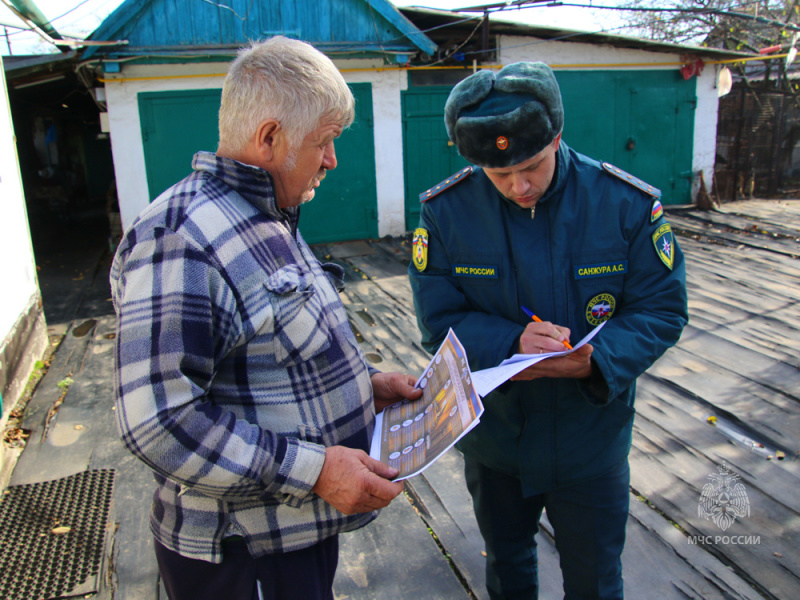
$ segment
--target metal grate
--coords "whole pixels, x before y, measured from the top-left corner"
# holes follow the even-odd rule
[[[10,487],[0,498],[0,600],[46,600],[93,593],[98,591],[108,515],[112,499],[114,470],[94,470],[51,481]]]
[[[795,149],[800,143],[800,110],[792,95],[783,92],[752,86],[747,88],[737,83],[729,94],[720,99],[718,118],[715,176],[715,193],[723,200],[735,200],[744,197],[777,197],[785,184],[796,187],[800,174],[800,158],[794,157]]]

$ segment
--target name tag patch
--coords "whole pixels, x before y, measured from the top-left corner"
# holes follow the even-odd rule
[[[499,270],[497,266],[485,265],[470,265],[461,264],[453,266],[453,276],[497,279],[498,277]]]
[[[619,274],[623,274],[627,272],[628,260],[614,262],[577,266],[575,268],[575,279],[581,279]]]

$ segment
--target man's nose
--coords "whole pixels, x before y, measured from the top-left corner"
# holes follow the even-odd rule
[[[523,196],[530,190],[531,186],[528,178],[521,174],[519,175],[512,175],[512,181],[511,179],[512,187],[512,195],[518,197]]]
[[[334,143],[331,141],[326,147],[324,152],[322,165],[325,169],[330,170],[335,169],[337,165],[337,161],[335,152]]]

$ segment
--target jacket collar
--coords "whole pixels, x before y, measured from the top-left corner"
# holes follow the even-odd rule
[[[211,175],[223,181],[226,185],[239,194],[259,211],[275,219],[282,220],[288,217],[295,227],[299,216],[299,207],[291,207],[284,210],[277,206],[274,190],[273,179],[269,172],[259,167],[247,164],[209,152],[202,151],[195,154],[192,165],[194,170]]]
[[[571,166],[571,161],[569,148],[563,140],[559,143],[559,148],[556,154],[556,165],[554,175],[550,185],[544,195],[539,201],[539,203],[550,201],[555,201],[560,198],[567,181],[567,176]]]

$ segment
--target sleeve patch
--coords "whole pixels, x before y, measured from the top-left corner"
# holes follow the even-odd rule
[[[655,198],[653,202],[651,209],[651,215],[650,222],[652,223],[656,221],[663,216],[664,212],[663,211],[663,207],[659,199]]]
[[[649,195],[656,198],[660,198],[662,194],[659,189],[614,166],[605,162],[601,164],[605,170],[612,175],[626,182]]]
[[[425,202],[429,200],[445,190],[451,187],[471,174],[473,170],[473,166],[468,166],[426,191],[419,195],[420,202]]]
[[[428,233],[426,229],[422,228],[417,228],[413,234],[413,246],[412,255],[413,263],[418,271],[422,272],[427,268],[428,244]]]
[[[652,235],[652,239],[657,256],[668,269],[672,270],[674,261],[674,238],[671,227],[668,223],[663,223]]]

